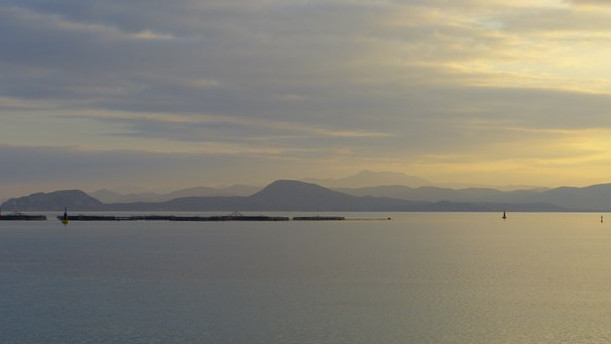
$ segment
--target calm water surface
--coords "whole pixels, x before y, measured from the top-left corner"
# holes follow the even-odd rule
[[[511,214],[504,222],[497,213],[403,213],[399,214],[345,214],[350,217],[393,217],[393,221],[367,221],[260,223],[75,222],[64,228],[59,222],[0,222],[0,343],[353,343],[611,343],[611,215],[608,223],[600,224],[600,214]]]

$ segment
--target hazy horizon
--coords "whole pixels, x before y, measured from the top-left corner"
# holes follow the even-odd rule
[[[459,190],[473,188],[486,188],[507,191],[541,189],[552,189],[562,187],[586,187],[598,184],[545,186],[539,185],[493,185],[476,183],[442,182],[427,181],[423,183],[399,182],[403,178],[409,180],[413,178],[422,179],[417,176],[406,175],[399,172],[362,170],[350,175],[333,178],[307,177],[303,178],[279,178],[259,184],[230,183],[224,184],[205,184],[181,185],[174,187],[166,185],[142,185],[138,184],[112,185],[103,185],[99,187],[83,184],[68,184],[64,187],[55,188],[50,186],[37,189],[33,186],[19,190],[31,190],[24,193],[11,194],[7,193],[0,193],[0,200],[25,196],[35,193],[47,193],[64,190],[80,190],[90,194],[103,191],[108,191],[126,196],[141,194],[170,194],[174,192],[187,190],[193,188],[208,188],[220,190],[235,188],[258,188],[262,189],[272,183],[279,180],[294,180],[318,185],[331,189],[354,189],[393,185],[410,187],[416,189],[422,187],[434,187]],[[396,179],[383,177],[388,174],[393,174]],[[362,174],[369,174],[364,178]]]
[[[551,0],[502,2],[497,0],[409,1],[316,0],[312,1],[264,0],[233,2],[216,0],[138,1],[34,1],[0,0],[0,121],[0,198],[64,189],[143,188],[153,191],[232,184],[265,185],[277,179],[340,178],[365,170],[398,172],[430,180],[435,185],[528,185],[545,187],[582,186],[611,182],[611,118],[606,111],[611,105],[609,74],[611,2],[587,0]]]
[[[421,179],[416,176],[405,175],[397,172],[363,170],[352,175],[335,178],[281,178],[261,184],[243,184],[237,183],[229,184],[191,185],[175,188],[157,185],[151,186],[125,185],[105,186],[97,188],[88,187],[85,185],[78,187],[39,189],[21,194],[10,195],[6,194],[0,194],[0,200],[25,196],[40,192],[47,193],[64,190],[80,190],[90,194],[107,191],[125,196],[136,195],[160,195],[200,188],[207,188],[225,191],[232,195],[241,196],[251,195],[243,190],[255,188],[262,189],[278,180],[294,180],[314,184],[331,189],[356,189],[374,187],[380,187],[393,185],[410,187],[416,189],[423,187],[433,187],[458,190],[474,188],[485,188],[503,191],[546,189],[552,189],[560,187],[585,187],[595,185],[561,185],[553,187],[546,187],[538,185],[491,185],[472,183],[438,183],[426,180],[422,183],[401,182],[401,180]],[[233,193],[227,191],[232,188],[243,189],[239,192]],[[386,180],[384,176],[388,177],[392,175]]]

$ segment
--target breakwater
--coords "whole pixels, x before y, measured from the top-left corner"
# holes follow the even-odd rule
[[[235,212],[228,215],[212,216],[187,216],[165,215],[134,215],[128,216],[106,215],[86,215],[82,214],[74,215],[58,215],[57,219],[61,221],[67,220],[71,222],[74,221],[160,221],[205,222],[242,221],[266,221],[270,222],[289,221],[333,221],[356,220],[390,220],[390,218],[378,219],[348,219],[342,216],[298,216],[292,217],[256,215],[245,215]],[[47,220],[47,216],[43,215],[26,214],[18,213],[12,213],[5,215],[0,214],[0,221],[43,221]]]
[[[56,218],[60,220],[77,221],[180,221],[203,222],[239,221],[290,221],[291,217],[255,215],[235,215],[213,216],[186,216],[164,215],[146,215],[124,216],[102,215],[69,215],[66,217],[60,215]],[[294,221],[338,221],[345,220],[345,217],[335,216],[303,216],[291,218]]]
[[[31,215],[19,213],[11,213],[13,214],[4,215],[0,215],[0,221],[44,221],[48,218],[44,215]]]
[[[305,217],[301,216],[303,217],[293,217],[294,222],[295,221],[340,221],[345,220],[345,217],[335,216],[309,216]]]
[[[281,221],[290,221],[290,217],[276,216],[254,215],[245,215],[237,211],[235,211],[227,215],[215,216],[186,216],[164,215],[148,215],[126,216],[100,215],[68,215],[67,211],[62,215],[56,217],[62,221],[179,221],[202,222],[244,221],[270,221],[274,222]],[[293,221],[332,221],[345,220],[345,217],[335,216],[303,216],[301,217],[292,217]]]
[[[217,221],[289,221],[289,217],[269,216],[246,216],[248,215],[234,216],[230,215],[224,216],[185,216],[163,215],[126,216],[98,215],[69,215],[66,220],[73,221],[192,221],[196,222]],[[64,216],[62,215],[56,217],[60,220],[64,220]]]

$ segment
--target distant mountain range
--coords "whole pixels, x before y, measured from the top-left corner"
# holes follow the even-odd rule
[[[60,191],[48,193],[39,193],[23,197],[9,199],[0,206],[5,211],[58,211],[66,207],[73,211],[231,211],[235,210],[246,211],[412,211],[501,211],[505,209],[512,211],[562,211],[577,210],[549,203],[531,202],[512,203],[504,202],[471,202],[440,200],[434,201],[412,200],[365,195],[358,196],[328,189],[315,184],[286,180],[279,180],[269,185],[262,190],[250,196],[226,196],[182,197],[166,201],[153,202],[104,203],[78,190]]]
[[[187,188],[168,193],[142,192],[132,193],[119,192],[106,189],[99,190],[89,193],[89,195],[105,203],[159,202],[163,202],[178,198],[189,197],[243,196],[249,196],[261,190],[262,187],[243,185],[235,185],[227,187],[215,188],[204,186]],[[347,188],[368,187],[382,185],[402,185],[412,187],[431,185],[429,181],[418,177],[406,175],[401,173],[391,172],[360,171],[357,174],[342,178],[330,179],[319,179],[315,178],[305,179],[303,181],[316,184],[328,188]]]
[[[344,188],[369,187],[383,185],[401,185],[413,187],[432,185],[430,181],[417,177],[395,172],[378,172],[363,170],[354,175],[346,177],[332,179],[334,178],[307,178],[302,180],[329,188]]]
[[[335,211],[499,211],[503,209],[514,211],[611,211],[611,184],[602,184],[583,187],[536,188],[508,191],[485,187],[451,188],[432,186],[425,179],[394,172],[362,171],[354,175],[335,179],[309,179],[310,182],[282,180],[273,183],[264,188],[245,185],[213,188],[204,186],[188,188],[166,193],[135,193],[125,194],[104,189],[87,194],[78,190],[67,190],[48,193],[38,193],[23,197],[7,199],[0,206],[3,211],[56,211],[67,207],[74,210],[143,211],[165,210],[172,211],[231,211],[235,210],[250,211]]]
[[[302,181],[319,185],[334,190],[358,196],[363,196],[367,195],[421,201],[434,201],[447,200],[461,202],[505,201],[522,201],[519,197],[515,199],[504,194],[500,191],[520,190],[517,186],[490,187],[440,186],[432,186],[431,182],[418,177],[395,172],[365,171],[353,175],[341,178],[315,178],[303,179]],[[167,193],[151,192],[118,192],[114,190],[103,189],[87,193],[91,196],[105,203],[163,202],[178,198],[189,197],[244,196],[250,196],[261,190],[262,186],[234,185],[227,187],[216,187],[200,186],[183,189]],[[544,188],[528,187],[522,187],[522,189],[535,192],[544,191]],[[136,188],[127,186],[120,190],[133,190]]]
[[[204,187],[206,186],[188,188],[175,191],[168,193],[134,193],[124,194],[114,191],[104,189],[89,193],[89,195],[105,203],[119,203],[142,202],[163,202],[178,198],[189,197],[202,197],[225,196],[247,196],[253,194],[262,189],[261,187],[242,185],[233,185],[228,187],[220,188]]]
[[[572,187],[562,187],[551,189],[538,189],[507,191],[500,191],[496,189],[483,188],[450,189],[430,186],[415,188],[399,185],[394,185],[360,188],[344,188],[335,190],[356,196],[362,196],[366,195],[378,197],[387,197],[415,201],[426,201],[430,202],[441,201],[476,203],[513,203],[520,204],[531,203],[550,204],[567,209],[578,211],[611,211],[611,184],[600,184],[582,188]]]

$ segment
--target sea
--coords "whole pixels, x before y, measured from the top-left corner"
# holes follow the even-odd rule
[[[335,344],[400,344],[611,343],[611,220],[601,223],[601,213],[509,213],[504,221],[499,213],[331,213],[349,218],[345,221],[285,222],[166,222],[162,221],[74,222],[64,226],[52,216],[48,221],[33,222],[0,221],[0,344],[119,343]],[[319,215],[311,214],[265,213],[278,216]]]

